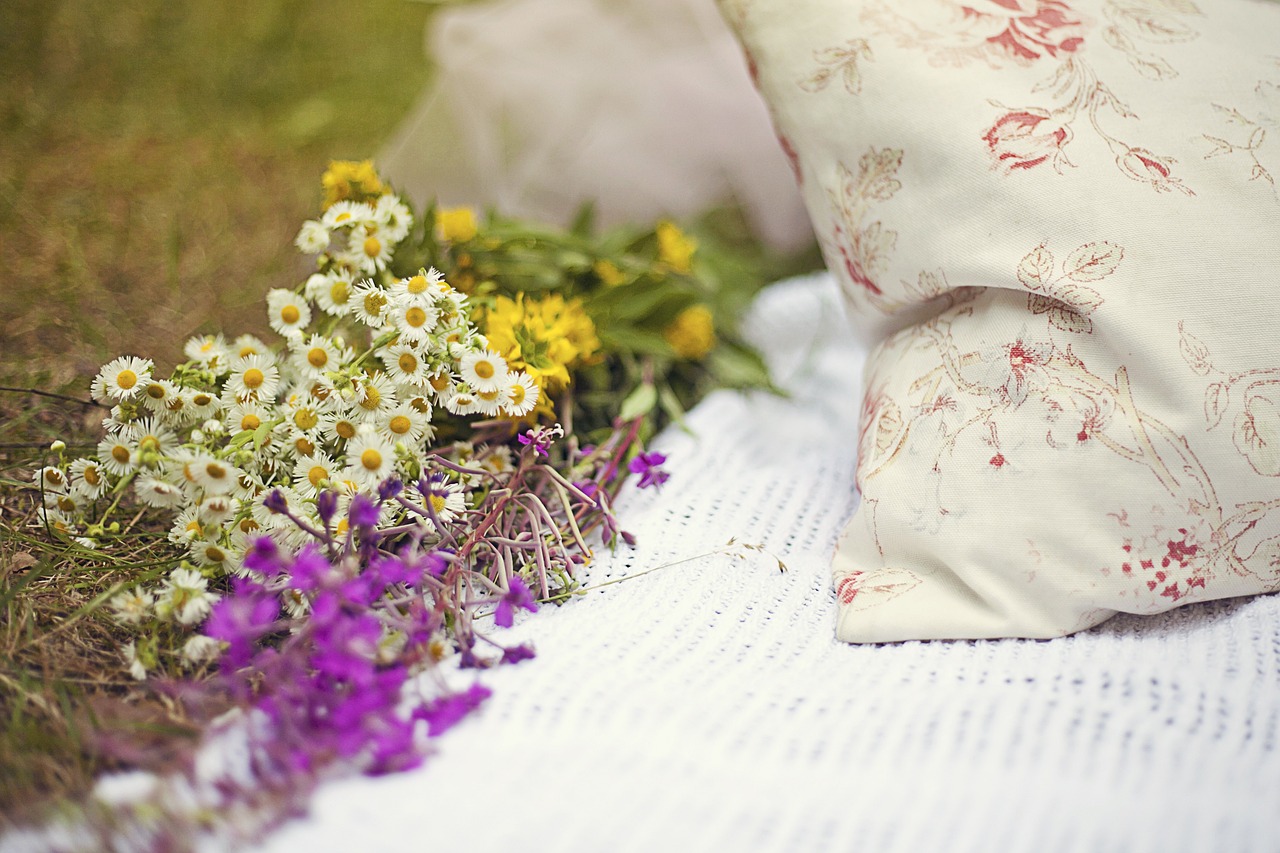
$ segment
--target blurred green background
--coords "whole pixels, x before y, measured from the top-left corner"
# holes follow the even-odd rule
[[[301,222],[317,210],[320,176],[328,160],[372,158],[429,78],[423,34],[434,5],[413,0],[119,0],[3,0],[0,11],[0,383],[80,392],[81,378],[118,353],[135,353],[171,365],[187,335],[221,326],[229,332],[262,330],[261,295],[271,286],[292,286],[306,264],[289,245]]]

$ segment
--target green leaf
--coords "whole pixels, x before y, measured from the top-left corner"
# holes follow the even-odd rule
[[[766,365],[758,354],[745,348],[728,344],[724,344],[713,351],[708,357],[709,366],[718,383],[724,387],[743,389],[759,388],[774,389],[773,385]]]
[[[633,353],[660,356],[669,358],[674,354],[670,345],[661,334],[635,328],[616,327],[598,329],[599,337],[606,349],[628,351]]]
[[[658,399],[657,388],[651,383],[644,383],[635,388],[622,403],[619,412],[619,418],[624,421],[629,421],[647,414],[652,411]]]

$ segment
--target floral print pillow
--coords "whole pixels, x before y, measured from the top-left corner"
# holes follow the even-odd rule
[[[858,432],[860,506],[837,548],[833,569],[841,639],[856,643],[938,638],[1053,637],[1092,627],[1118,612],[1155,613],[1183,604],[1280,590],[1280,5],[1250,0],[721,0],[722,11],[737,31],[800,184],[829,266],[842,284],[856,327],[873,341]]]

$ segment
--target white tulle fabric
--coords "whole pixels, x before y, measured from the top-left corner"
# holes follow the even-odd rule
[[[428,52],[438,64],[434,81],[378,159],[381,171],[419,203],[434,197],[449,205],[494,206],[505,214],[567,223],[584,201],[595,200],[601,225],[694,215],[733,198],[743,205],[756,231],[777,248],[798,248],[813,238],[790,168],[773,133],[766,110],[750,81],[742,54],[713,4],[704,0],[505,0],[445,10],[435,15],[427,34]]]
[[[688,433],[670,429],[655,446],[670,456],[671,478],[662,491],[629,492],[622,502],[623,524],[640,538],[637,550],[599,557],[585,581],[598,583],[717,549],[731,538],[761,544],[787,562],[784,575],[769,558],[700,557],[529,616],[507,635],[536,643],[537,660],[479,676],[496,692],[483,711],[439,741],[439,753],[417,772],[377,780],[355,779],[323,787],[308,818],[291,824],[260,847],[263,853],[424,849],[454,851],[904,851],[1275,851],[1280,823],[1280,596],[1195,605],[1151,618],[1123,616],[1070,638],[850,646],[832,637],[837,610],[829,582],[832,547],[856,500],[851,490],[861,351],[847,340],[835,285],[826,276],[776,285],[761,298],[750,326],[791,397],[716,393],[690,413]]]

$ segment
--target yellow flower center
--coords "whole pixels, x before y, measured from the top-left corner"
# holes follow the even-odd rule
[[[159,451],[160,447],[160,443],[157,437],[149,434],[143,437],[139,442],[139,449],[143,452],[153,453]]]
[[[304,436],[295,439],[295,448],[300,455],[309,455],[315,452],[315,447],[314,443]]]
[[[477,376],[482,379],[491,379],[495,374],[495,367],[490,361],[478,361],[475,366],[474,369]]]
[[[407,291],[412,294],[419,294],[427,290],[428,284],[427,279],[422,275],[415,275],[406,282]]]
[[[312,347],[307,354],[307,360],[310,365],[318,369],[323,367],[327,364],[328,358],[327,352],[321,347]]]
[[[194,404],[201,407],[209,405],[212,401],[212,397],[207,394],[201,393],[196,395],[193,399]]]
[[[355,436],[356,432],[356,428],[350,421],[342,420],[335,423],[335,431],[341,438],[349,440]]]
[[[313,487],[319,488],[322,482],[330,478],[328,470],[323,467],[323,466],[312,466],[308,473],[308,480]]]
[[[213,462],[207,464],[205,470],[208,476],[214,479],[224,479],[227,475],[227,469],[219,463]]]
[[[256,368],[250,368],[244,372],[242,379],[245,386],[251,389],[256,389],[260,387],[265,380],[265,376],[263,372]]]
[[[431,410],[430,406],[424,398],[420,397],[415,397],[410,403],[411,407],[418,412],[425,414],[429,414]]]
[[[130,453],[127,447],[117,444],[112,448],[111,453],[112,458],[117,462],[121,464],[129,463]]]
[[[117,376],[117,385],[122,389],[127,390],[135,386],[138,380],[137,374],[130,370],[126,369],[121,371]]]
[[[418,363],[418,359],[411,353],[405,352],[400,355],[397,362],[400,369],[407,374],[412,373],[417,369]]]
[[[427,317],[426,312],[419,307],[415,306],[409,309],[405,315],[405,320],[407,324],[414,328],[419,328],[425,324]]]
[[[371,258],[376,258],[380,253],[382,249],[382,244],[375,236],[370,236],[365,239],[363,246],[363,250],[366,255]]]
[[[350,211],[343,211],[335,216],[334,220],[335,224],[341,224],[345,222],[352,217]]]
[[[245,344],[238,352],[239,357],[243,358],[252,355],[258,354],[258,350],[251,344]]]
[[[168,399],[165,404],[166,410],[173,412],[178,412],[182,410],[185,404],[182,398],[174,396]]]
[[[96,467],[85,467],[82,476],[86,483],[92,486],[97,486],[102,481]]]
[[[209,561],[215,563],[222,563],[226,558],[225,553],[215,545],[210,545],[205,548],[204,554]]]
[[[280,312],[280,316],[283,321],[288,324],[293,324],[298,322],[301,315],[299,310],[296,305],[289,304],[284,306]]]
[[[146,395],[153,400],[161,400],[167,395],[164,387],[158,383],[150,383],[146,389]]]
[[[398,435],[403,435],[410,431],[412,425],[410,419],[403,415],[397,415],[390,420],[389,427],[392,432]]]
[[[432,508],[436,515],[440,515],[446,509],[447,503],[446,497],[436,494],[432,494],[429,498]]]
[[[294,416],[294,423],[299,429],[308,430],[314,428],[318,423],[318,416],[313,410],[304,408],[297,411]]]
[[[69,513],[74,511],[76,507],[74,501],[66,496],[60,496],[57,500],[57,506],[61,511]]]
[[[365,394],[359,405],[367,411],[373,411],[377,409],[381,402],[381,395],[377,388],[371,384],[365,386]]]
[[[256,430],[261,424],[261,420],[256,414],[248,413],[243,416],[240,425],[242,430]]]
[[[450,383],[450,379],[448,375],[443,374],[441,375],[430,378],[429,382],[433,389],[437,391],[443,391]]]
[[[376,316],[380,315],[385,306],[387,301],[385,296],[378,292],[371,292],[366,294],[363,301],[365,312],[371,316]]]
[[[348,282],[342,280],[338,280],[333,283],[330,288],[329,294],[331,301],[337,305],[345,304],[348,300],[350,295],[350,286]]]
[[[525,387],[521,384],[517,383],[510,388],[509,397],[511,404],[517,407],[524,405],[527,394]]]
[[[378,470],[382,465],[383,460],[381,454],[377,449],[369,448],[362,452],[360,459],[362,466],[366,469],[372,471]]]
[[[258,522],[251,518],[245,518],[240,522],[239,527],[242,532],[247,534],[259,528]]]

